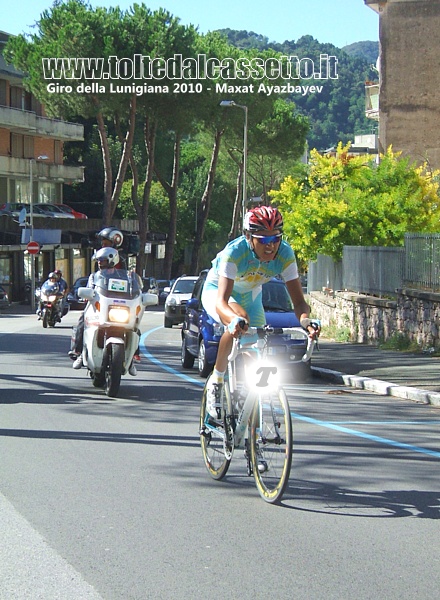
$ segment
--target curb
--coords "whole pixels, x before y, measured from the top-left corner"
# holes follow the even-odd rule
[[[396,384],[376,379],[354,375],[348,375],[338,371],[312,366],[312,371],[315,376],[354,388],[367,390],[382,395],[391,396],[414,401],[423,404],[429,404],[435,406],[440,407],[440,393],[423,390],[407,386],[400,386]]]

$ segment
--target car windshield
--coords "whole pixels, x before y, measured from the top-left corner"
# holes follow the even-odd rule
[[[176,281],[176,282],[172,291],[172,293],[174,293],[191,294],[193,290],[195,284],[195,280],[187,280],[183,279]]]
[[[275,282],[268,282],[262,286],[263,304],[265,311],[291,312],[293,309],[290,297],[284,284]]]
[[[101,295],[122,298],[133,298],[139,295],[142,289],[142,282],[139,276],[133,272],[128,272],[122,269],[109,268],[98,271],[94,274],[93,285],[98,288]]]

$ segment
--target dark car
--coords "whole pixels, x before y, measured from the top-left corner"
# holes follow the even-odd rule
[[[143,277],[142,279],[143,285],[142,292],[146,293],[145,292],[153,294],[159,296],[159,291],[156,279],[153,277]]]
[[[74,283],[69,292],[67,296],[67,301],[69,304],[71,310],[82,310],[85,308],[87,301],[83,299],[78,297],[78,291],[79,287],[86,287],[88,282],[89,277],[79,277]]]
[[[200,275],[194,287],[193,294],[187,305],[185,320],[182,326],[181,364],[185,368],[193,367],[195,359],[198,358],[198,372],[203,377],[207,377],[212,370],[216,359],[219,341],[223,332],[223,326],[213,321],[203,308],[201,301],[201,294],[207,271],[203,271]],[[263,304],[265,309],[266,323],[274,327],[301,327],[293,309],[289,295],[283,281],[275,278],[263,285]],[[304,363],[300,360],[306,351],[307,341],[302,335],[297,339],[291,339],[290,335],[271,336],[269,344],[269,354],[276,357],[280,362],[281,366],[294,374],[296,380],[306,381],[311,375],[311,362]]]

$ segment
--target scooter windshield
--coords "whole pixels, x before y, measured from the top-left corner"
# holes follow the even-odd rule
[[[136,273],[127,271],[122,269],[108,268],[110,269],[103,269],[95,273],[93,283],[99,293],[105,296],[119,298],[131,299],[136,297],[141,294],[140,278]]]

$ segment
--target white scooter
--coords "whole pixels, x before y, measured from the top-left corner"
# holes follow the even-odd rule
[[[119,391],[121,376],[127,373],[139,343],[139,327],[146,306],[156,305],[159,301],[156,294],[142,293],[142,281],[136,273],[113,268],[97,271],[94,275],[94,288],[79,287],[78,296],[88,301],[84,314],[84,326],[83,363],[87,367],[95,387],[103,387],[108,396],[115,397]]]

